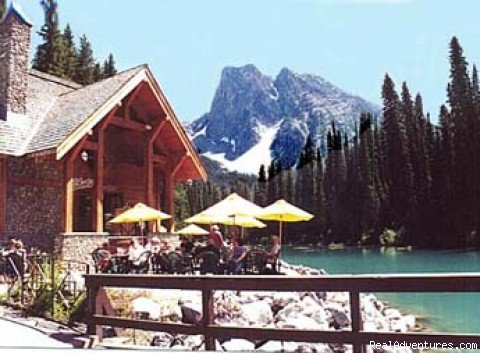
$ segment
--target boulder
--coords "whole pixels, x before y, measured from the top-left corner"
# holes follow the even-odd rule
[[[387,308],[383,310],[383,314],[386,318],[391,319],[399,319],[403,316],[402,315],[399,310],[392,308]]]
[[[273,303],[275,304],[283,307],[290,303],[294,302],[298,302],[300,299],[299,293],[283,292],[278,292],[273,294]]]
[[[350,324],[350,320],[346,313],[342,311],[337,310],[333,310],[335,311],[332,311],[332,324],[335,329],[339,329],[347,326]]]
[[[406,315],[402,317],[406,325],[408,330],[412,330],[415,328],[416,324],[416,320],[415,316],[411,315]]]
[[[296,351],[298,347],[298,343],[294,342],[287,342],[273,341],[269,341],[257,348],[258,351],[273,352],[294,352]]]
[[[242,310],[243,316],[252,324],[266,324],[270,323],[273,319],[273,314],[269,304],[264,301],[258,301],[252,303],[242,304]]]
[[[164,349],[168,349],[172,344],[174,340],[174,338],[171,334],[164,332],[155,333],[153,337],[150,345]]]
[[[132,300],[132,311],[134,315],[141,315],[142,313],[146,313],[150,319],[157,320],[160,316],[160,305],[149,298],[144,297],[140,297]]]
[[[292,313],[292,316],[286,318],[284,322],[284,328],[293,328],[301,330],[322,330],[324,326],[318,323],[313,319],[304,315],[298,313]]]
[[[227,351],[252,351],[256,348],[254,343],[247,340],[241,339],[232,339],[222,344],[222,348]]]

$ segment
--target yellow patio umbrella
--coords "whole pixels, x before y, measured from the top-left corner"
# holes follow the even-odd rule
[[[224,222],[218,222],[225,225],[234,226],[238,226],[244,228],[265,228],[266,226],[267,225],[253,217],[240,215],[241,216],[234,216],[228,217],[228,220]]]
[[[182,229],[177,231],[176,233],[182,235],[207,235],[210,233],[209,232],[202,228],[194,224],[191,224],[186,227],[182,228]]]
[[[204,211],[201,212],[191,217],[184,220],[185,223],[189,223],[189,224],[193,223],[200,224],[207,224],[207,225],[219,223],[228,222],[229,221],[229,217],[224,215],[218,215],[207,213]]]
[[[284,222],[293,222],[308,221],[315,217],[311,214],[293,205],[282,199],[280,199],[274,203],[264,208],[262,212],[256,215],[256,217],[262,220],[279,221],[279,231],[280,243],[282,239],[282,227]]]
[[[136,205],[117,216],[113,219],[108,222],[113,224],[128,223],[133,223],[151,221],[170,219],[172,217],[167,214],[155,209],[148,206],[142,203],[137,203]]]
[[[219,222],[219,223],[230,226],[237,226],[241,227],[241,236],[243,239],[244,233],[244,229],[247,228],[265,228],[266,226],[267,225],[253,217],[249,216],[240,215],[238,216],[232,216],[228,217],[228,221],[226,222]]]
[[[255,217],[255,215],[261,213],[263,209],[259,206],[247,200],[236,193],[232,193],[224,199],[203,211],[207,214],[215,215],[234,216],[248,216]]]

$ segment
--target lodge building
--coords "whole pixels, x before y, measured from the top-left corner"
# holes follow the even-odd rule
[[[9,8],[0,23],[0,239],[15,236],[21,238],[26,244],[48,250],[60,248],[66,240],[106,235],[106,222],[116,209],[141,202],[174,215],[174,182],[206,178],[206,173],[197,153],[148,66],[138,66],[88,86],[83,86],[29,68],[29,52],[32,24],[14,2]]]

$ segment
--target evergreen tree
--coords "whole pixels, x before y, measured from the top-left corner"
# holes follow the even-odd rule
[[[65,77],[71,80],[75,80],[76,76],[77,69],[78,63],[78,55],[77,50],[75,45],[74,36],[72,32],[71,28],[68,23],[63,33],[63,38],[65,53],[64,67],[64,71]]]
[[[93,53],[90,42],[84,34],[80,39],[80,47],[78,55],[78,66],[75,81],[83,85],[87,85],[93,83],[93,70],[95,62],[93,58]]]
[[[269,204],[274,202],[276,198],[276,184],[274,179],[276,174],[275,162],[276,161],[272,160],[268,168],[267,175],[267,201]]]
[[[474,63],[472,70],[472,84],[471,82],[472,89],[472,93],[474,101],[474,102],[476,105],[480,104],[480,87],[479,83],[478,72],[475,64]]]
[[[284,198],[284,180],[283,167],[281,161],[282,160],[278,160],[275,167],[275,171],[276,177],[275,175],[277,185],[276,186],[276,199],[279,199]]]
[[[479,174],[479,162],[476,156],[479,150],[478,119],[475,113],[474,97],[468,70],[468,64],[463,54],[463,50],[460,45],[457,38],[453,37],[450,43],[450,82],[448,88],[448,102],[450,106],[450,111],[449,115],[452,129],[453,152],[455,157],[452,174],[455,198],[452,202],[452,211],[447,213],[454,228],[451,235],[457,240],[451,244],[455,246],[463,246],[471,231],[471,226],[476,223],[475,211],[477,207],[476,194],[478,180],[475,179]]]
[[[101,66],[99,63],[96,63],[93,68],[92,71],[92,78],[93,82],[97,82],[103,79],[103,74]]]
[[[386,75],[382,89],[383,105],[384,103],[383,113],[384,115],[383,128],[385,130],[387,183],[389,187],[387,213],[387,224],[391,227],[397,230],[408,220],[412,210],[411,197],[412,193],[411,188],[411,169],[407,148],[408,144],[404,116],[400,100],[395,90],[394,83],[388,75]]]
[[[265,165],[263,164],[261,164],[259,171],[258,179],[257,179],[259,183],[265,183],[267,180],[265,169]]]
[[[115,61],[113,55],[114,54],[109,54],[108,58],[105,61],[103,65],[103,77],[106,78],[111,77],[117,74],[117,70],[115,66]]]
[[[0,0],[0,18],[1,20],[6,12],[7,8],[6,4],[6,0]]]
[[[43,8],[45,17],[45,22],[38,33],[43,41],[38,47],[33,62],[33,68],[46,73],[61,77],[65,77],[65,47],[63,39],[59,29],[58,15],[57,11],[58,5],[56,0],[42,0],[41,4]]]

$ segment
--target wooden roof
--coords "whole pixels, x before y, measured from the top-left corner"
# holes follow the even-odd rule
[[[27,116],[12,116],[5,121],[0,121],[0,133],[5,134],[6,138],[0,142],[0,153],[17,156],[48,151],[55,153],[57,159],[61,159],[113,109],[123,100],[139,88],[142,93],[135,98],[142,101],[137,106],[152,112],[156,111],[168,117],[169,124],[162,132],[162,142],[170,147],[167,152],[185,156],[179,169],[177,179],[181,180],[192,179],[206,179],[206,172],[195,149],[156,80],[147,65],[142,65],[122,72],[112,77],[87,86],[82,86],[31,70],[29,78],[29,99]]]

